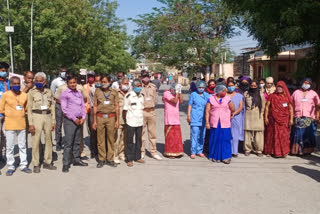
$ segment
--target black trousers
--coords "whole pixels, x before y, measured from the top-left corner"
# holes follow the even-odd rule
[[[80,161],[80,144],[82,135],[81,134],[81,126],[76,125],[73,121],[65,117],[64,118],[64,123],[65,141],[64,146],[63,161],[63,165],[70,165],[73,157],[73,161]]]
[[[64,116],[63,118],[63,113],[61,107],[61,105],[56,103],[55,106],[55,115],[56,121],[55,136],[56,144],[60,145],[61,147],[62,143],[62,126],[63,120]]]
[[[90,138],[90,148],[91,154],[96,155],[98,154],[97,145],[97,131],[92,129],[93,119],[93,109],[92,107],[90,113],[87,114],[88,117],[87,122],[88,131]]]
[[[127,126],[127,137],[126,156],[128,162],[133,161],[140,160],[141,158],[142,137],[142,126],[138,127],[132,127],[128,125]],[[135,144],[134,141],[134,136],[135,138]]]

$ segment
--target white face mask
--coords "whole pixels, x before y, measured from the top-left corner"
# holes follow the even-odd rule
[[[309,84],[305,84],[305,82],[302,86],[302,89],[306,90],[310,89],[311,85]]]
[[[129,86],[125,85],[122,85],[121,87],[122,91],[128,91],[129,90]]]

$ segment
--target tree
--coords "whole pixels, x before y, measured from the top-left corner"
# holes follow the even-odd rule
[[[211,72],[214,72],[216,60],[215,60],[218,50],[219,45],[225,42],[226,38],[230,37],[236,33],[234,27],[237,23],[237,18],[233,16],[231,12],[222,1],[218,0],[157,0],[165,5],[161,8],[154,8],[153,13],[140,15],[139,19],[133,20],[137,23],[138,27],[136,31],[137,35],[134,41],[133,48],[134,54],[138,55],[143,54],[149,59],[163,63],[164,65],[173,66],[180,68],[195,67],[200,71],[205,72],[207,66],[211,66]]]
[[[312,62],[311,66],[313,69],[312,76],[320,81],[320,76],[318,72],[320,69],[320,20],[320,1],[304,0],[282,0],[284,1],[272,0],[267,1],[259,0],[252,1],[244,0],[239,0],[235,1],[231,0],[225,0],[231,10],[233,10],[236,15],[242,16],[243,24],[259,43],[262,49],[265,50],[268,55],[273,56],[277,55],[285,45],[296,45],[311,44],[313,47],[313,53],[308,57],[307,61]]]
[[[43,71],[49,73],[55,70],[60,66],[64,66],[76,69],[83,67],[98,70],[104,73],[108,73],[120,71],[125,71],[135,66],[135,61],[126,50],[128,49],[129,39],[125,32],[120,20],[116,17],[115,12],[117,5],[116,1],[102,0],[58,0],[52,1],[34,0],[34,41],[33,52],[34,70],[39,71]],[[30,10],[32,0],[10,0],[10,16],[11,22],[15,27],[15,33],[13,34],[14,56],[15,66],[19,72],[29,69],[30,47]],[[6,32],[0,31],[0,59],[7,61],[9,60],[8,38]],[[5,6],[0,6],[0,29],[4,29],[7,24],[7,16],[8,12]]]

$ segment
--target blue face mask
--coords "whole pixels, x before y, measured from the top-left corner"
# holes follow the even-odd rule
[[[60,75],[61,78],[64,79],[66,78],[66,72],[61,72]]]
[[[11,86],[12,90],[18,92],[16,91],[20,91],[21,87],[19,86]]]
[[[196,90],[200,93],[203,93],[204,91],[204,89],[197,88],[199,89]]]
[[[235,90],[235,86],[231,86],[227,88],[229,92],[234,92]]]
[[[142,87],[137,87],[135,86],[133,90],[137,93],[140,93],[142,89]]]
[[[102,87],[101,83],[96,83],[95,86],[95,88],[101,88]]]
[[[7,77],[8,73],[6,72],[2,72],[4,71],[0,72],[0,77],[5,78]]]
[[[36,88],[41,89],[45,86],[44,85],[43,83],[35,82],[35,84]]]

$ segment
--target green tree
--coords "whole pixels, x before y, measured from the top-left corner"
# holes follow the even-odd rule
[[[222,1],[218,0],[157,0],[165,5],[161,8],[154,8],[153,13],[140,15],[139,19],[133,20],[138,24],[137,35],[134,40],[133,47],[134,54],[138,57],[141,53],[148,59],[161,62],[165,65],[181,68],[193,67],[200,71],[204,72],[207,66],[211,66],[211,72],[214,72],[217,52],[219,52],[219,46],[225,42],[226,38],[230,37],[236,33],[234,27],[237,23],[237,18],[233,16],[231,12]]]
[[[127,51],[129,44],[129,39],[121,22],[115,15],[115,11],[118,5],[116,1],[102,0],[56,0],[52,1],[34,0],[34,35],[33,56],[34,70],[39,71],[43,71],[49,73],[55,70],[60,66],[64,66],[76,69],[83,67],[99,70],[104,73],[108,73],[120,71],[125,71],[135,66],[135,61]],[[30,12],[32,0],[10,0],[10,16],[11,22],[15,27],[15,33],[12,35],[14,48],[14,63],[17,70],[21,72],[29,69],[30,47]],[[0,60],[9,61],[9,57],[8,38],[6,33],[0,30]],[[7,16],[8,12],[5,6],[0,6],[0,29],[4,29],[7,24]]]
[[[319,73],[320,67],[320,5],[320,1],[304,0],[284,0],[280,1],[276,0],[268,0],[270,1],[260,0],[251,1],[245,0],[225,0],[231,10],[237,15],[242,16],[243,25],[247,28],[250,33],[259,43],[262,49],[266,51],[268,55],[273,56],[277,55],[285,45],[298,45],[311,44],[313,47],[313,52],[307,57],[306,62],[310,63],[308,71],[310,75],[311,75],[320,82],[320,77]],[[303,63],[300,60],[301,68],[302,69],[307,66],[302,66]],[[310,70],[312,67],[312,73]]]

